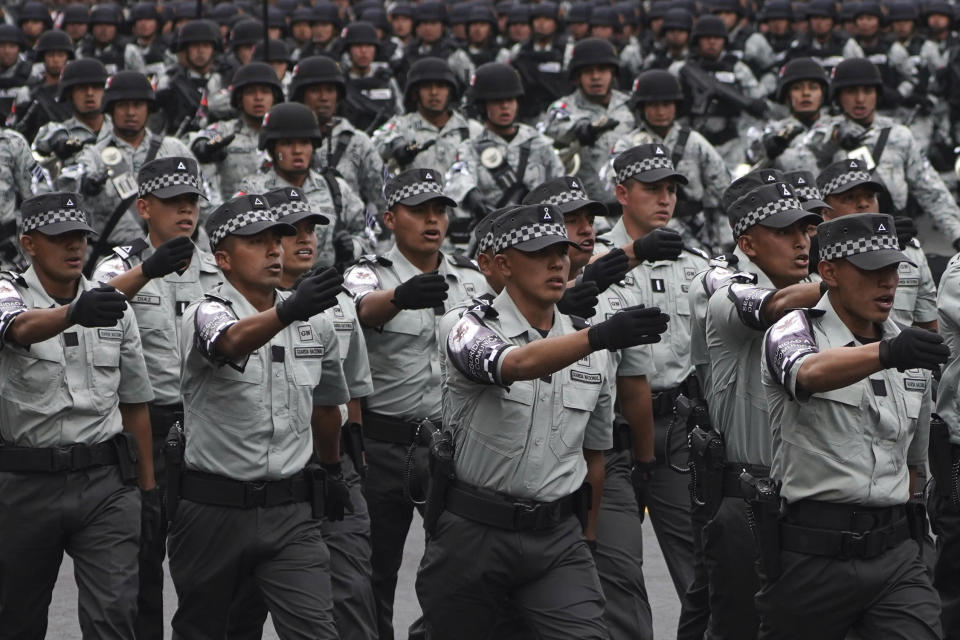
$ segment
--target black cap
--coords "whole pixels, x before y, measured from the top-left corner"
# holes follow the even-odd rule
[[[751,172],[737,179],[728,186],[721,197],[721,209],[726,212],[736,201],[757,187],[784,181],[783,173],[775,169],[765,169]]]
[[[415,206],[431,200],[438,199],[448,206],[455,207],[458,203],[443,192],[443,185],[440,172],[432,169],[409,169],[390,179],[384,186],[384,193],[388,210],[395,205]]]
[[[579,178],[568,176],[563,176],[549,180],[530,192],[523,200],[523,205],[542,204],[554,205],[562,215],[584,208],[591,214],[598,216],[604,216],[608,213],[605,205],[600,202],[589,199]]]
[[[517,207],[505,212],[494,221],[493,228],[495,254],[512,248],[524,252],[535,252],[555,244],[561,243],[573,246],[578,246],[568,238],[562,215],[554,205],[538,204]]]
[[[276,215],[270,207],[266,197],[261,194],[246,194],[230,200],[217,208],[210,216],[206,223],[205,228],[210,239],[211,247],[215,248],[229,234],[245,236],[254,235],[273,228],[282,235],[295,235],[296,228],[285,222],[279,222]]]
[[[897,263],[904,262],[917,266],[900,251],[893,217],[887,214],[863,213],[842,216],[820,224],[817,229],[820,261],[845,259],[860,269],[875,270]]]
[[[789,184],[806,210],[817,212],[823,208],[831,209],[830,205],[823,201],[820,192],[816,185],[816,180],[812,172],[803,170],[786,172],[783,176],[785,182]]]
[[[39,231],[45,235],[53,236],[75,231],[84,231],[90,234],[97,235],[88,222],[88,218],[80,206],[80,197],[77,193],[69,192],[56,192],[34,196],[23,201],[20,209],[21,213],[20,233],[24,234],[33,231]]]
[[[845,192],[860,185],[869,185],[876,193],[884,190],[883,185],[873,179],[869,170],[863,161],[852,157],[829,164],[817,177],[817,186],[823,197]]]
[[[662,144],[657,143],[638,145],[626,150],[617,157],[614,162],[617,183],[622,184],[628,179],[632,178],[641,182],[650,183],[659,181],[670,177],[674,178],[681,184],[685,185],[689,182],[686,177],[676,171],[668,148]]]
[[[276,215],[278,221],[292,226],[303,220],[312,220],[319,224],[329,224],[329,217],[313,210],[307,198],[299,188],[293,187],[284,187],[264,193],[271,211]]]
[[[167,157],[149,161],[140,169],[137,175],[137,180],[139,187],[139,197],[150,195],[163,199],[171,198],[185,194],[195,194],[207,199],[202,187],[202,183],[197,162],[192,157]]]
[[[500,217],[512,211],[521,207],[521,205],[509,205],[509,206],[493,211],[482,218],[477,224],[473,232],[477,242],[476,250],[478,254],[494,249],[495,243],[495,238],[493,228],[496,220]]]
[[[810,224],[817,224],[823,220],[820,216],[804,209],[791,187],[783,181],[755,188],[732,204],[727,212],[733,228],[734,237],[739,237],[752,227],[759,224],[766,227],[779,229],[787,227],[805,219],[809,220]]]

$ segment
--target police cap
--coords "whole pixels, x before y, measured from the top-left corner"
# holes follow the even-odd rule
[[[727,212],[733,231],[734,237],[738,238],[755,225],[778,229],[785,228],[802,221],[817,224],[823,220],[820,216],[805,209],[791,187],[782,181],[755,188],[734,202],[729,208]]]
[[[687,178],[677,171],[674,166],[668,148],[660,143],[638,145],[626,150],[617,157],[614,162],[617,183],[622,184],[631,178],[644,183],[652,183],[669,178],[673,178],[682,185],[688,184]]]
[[[232,199],[218,207],[210,216],[205,226],[213,250],[229,235],[252,236],[270,229],[275,230],[281,235],[296,235],[296,228],[287,223],[279,221],[276,214],[270,207],[266,197],[261,194],[246,194]]]
[[[828,209],[833,208],[823,201],[816,183],[816,178],[812,172],[804,170],[798,170],[784,173],[783,177],[783,181],[789,184],[805,209],[816,212],[826,208]]]
[[[784,181],[784,177],[783,173],[775,169],[765,169],[751,172],[739,178],[730,184],[725,190],[721,197],[721,207],[724,212],[728,211],[730,207],[734,202],[754,189],[765,185]]]
[[[80,195],[72,192],[56,192],[34,196],[23,201],[20,210],[21,214],[20,233],[25,234],[36,230],[46,235],[53,236],[75,231],[83,231],[89,234],[97,234],[89,224],[87,216],[80,207]]]
[[[163,158],[155,159],[143,165],[137,174],[138,192],[140,199],[150,194],[161,199],[167,199],[186,194],[194,194],[207,199],[203,189],[198,165],[195,159],[191,157],[184,157],[172,156]]]
[[[861,213],[841,216],[829,221],[821,223],[817,228],[820,261],[829,261],[845,259],[860,269],[867,270],[875,270],[902,262],[917,266],[914,262],[908,259],[900,250],[893,217],[887,214],[869,213]]]
[[[511,248],[524,252],[535,252],[556,244],[563,244],[571,246],[578,246],[568,238],[562,215],[555,206],[547,204],[538,204],[515,207],[496,218],[493,224],[494,248],[495,253],[501,253]]]
[[[608,213],[605,205],[588,197],[579,178],[568,176],[562,176],[550,180],[542,184],[530,192],[522,201],[523,205],[544,204],[554,205],[562,215],[582,209],[595,216],[604,216]]]
[[[865,163],[859,159],[847,158],[828,165],[817,177],[817,186],[823,197],[843,193],[861,185],[867,185],[874,191],[878,193],[884,191],[883,185],[873,179]]]
[[[409,169],[388,180],[384,187],[384,194],[388,211],[398,204],[409,206],[416,206],[432,200],[439,200],[447,206],[455,207],[458,203],[443,192],[443,185],[440,172],[433,169]]]
[[[305,220],[312,221],[318,224],[328,225],[330,221],[328,217],[314,210],[302,190],[296,187],[283,187],[264,194],[269,206],[279,222],[285,223],[294,226],[298,223]]]

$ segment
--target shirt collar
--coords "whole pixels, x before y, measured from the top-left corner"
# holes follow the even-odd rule
[[[537,329],[533,328],[517,307],[505,287],[494,300],[492,306],[498,314],[498,319],[501,330],[505,337],[513,339],[523,335],[530,341],[541,338],[541,334]],[[560,320],[559,315],[554,307],[554,322],[548,336],[556,334]]]

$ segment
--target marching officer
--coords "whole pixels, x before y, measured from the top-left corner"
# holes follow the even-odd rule
[[[191,150],[199,162],[207,164],[219,185],[220,193],[224,201],[231,199],[240,189],[241,182],[258,171],[264,162],[263,154],[258,149],[258,143],[264,117],[274,105],[282,103],[284,98],[282,86],[276,74],[268,64],[261,62],[251,62],[237,69],[230,86],[231,106],[238,115],[235,119],[214,123],[194,136],[190,144]]]
[[[519,117],[528,123],[536,123],[552,102],[559,99],[570,91],[570,78],[564,66],[568,39],[560,30],[559,6],[553,2],[543,2],[528,6],[528,21],[530,25],[530,36],[524,41],[513,46],[510,52],[510,63],[519,73],[527,92],[524,102],[520,109]]]
[[[405,44],[399,63],[398,80],[405,83],[408,70],[418,60],[429,57],[439,58],[446,61],[462,87],[468,86],[475,69],[468,55],[446,31],[447,17],[446,4],[437,1],[429,0],[417,5],[415,11],[415,37]]]
[[[811,0],[805,8],[809,26],[808,32],[800,35],[792,46],[788,59],[809,57],[817,62],[830,74],[837,65],[845,59],[864,57],[863,51],[855,39],[836,28],[837,14],[836,3],[832,0]]]
[[[24,36],[18,27],[8,24],[0,24],[0,117],[5,122],[11,113],[13,107],[22,88],[27,85],[31,75],[32,65],[26,60],[20,58],[26,47]]]
[[[63,31],[46,31],[40,36],[34,50],[38,57],[43,70],[42,75],[38,80],[32,79],[30,83],[22,89],[15,108],[16,114],[15,128],[29,141],[33,141],[40,127],[51,121],[59,122],[70,116],[69,107],[57,102],[58,84],[65,66],[74,56],[74,47],[69,37]]]
[[[33,157],[29,144],[23,136],[10,129],[0,129],[0,268],[11,269],[23,264],[23,257],[17,240],[18,236],[19,209],[23,202],[33,194],[50,190],[47,176]]]
[[[367,343],[374,389],[364,402],[363,423],[369,469],[364,490],[370,510],[374,593],[377,601],[379,638],[389,640],[393,637],[392,619],[394,594],[405,541],[414,509],[404,497],[405,463],[408,449],[415,445],[423,419],[440,425],[440,374],[437,359],[436,315],[485,291],[486,283],[472,261],[440,252],[448,225],[447,208],[457,204],[443,193],[439,172],[429,169],[411,169],[388,181],[385,190],[387,207],[382,223],[394,233],[395,245],[383,256],[367,256],[345,273],[345,286],[353,296]]]
[[[21,208],[20,243],[33,264],[20,276],[6,272],[0,280],[0,361],[5,375],[0,376],[0,517],[0,576],[0,634],[10,637],[45,637],[47,626],[47,611],[65,550],[75,562],[80,626],[84,637],[135,639],[138,549],[141,538],[141,491],[145,502],[157,504],[150,441],[150,421],[146,403],[153,399],[134,317],[122,294],[105,285],[97,285],[82,276],[88,234],[93,233],[76,193],[60,192],[27,199]]]
[[[614,142],[607,171],[612,190],[615,186],[616,171],[611,170],[613,161],[623,151],[641,144],[656,143],[665,145],[670,151],[671,162],[687,181],[679,190],[675,218],[678,223],[683,225],[685,240],[693,246],[704,246],[712,250],[718,250],[730,241],[728,224],[720,209],[723,186],[730,182],[730,173],[718,151],[697,131],[676,121],[684,105],[684,96],[678,79],[666,70],[652,69],[641,74],[635,81],[630,103],[636,118],[636,128]]]
[[[583,182],[590,199],[601,199],[607,195],[599,175],[600,171],[609,160],[610,148],[634,126],[629,94],[614,89],[614,83],[620,68],[620,60],[614,47],[608,40],[590,37],[576,43],[569,65],[569,72],[577,90],[553,103],[547,111],[546,118],[538,128],[555,141],[555,145],[569,153],[578,153],[580,162],[576,175]]]
[[[120,36],[119,31],[123,24],[124,20],[121,8],[117,4],[97,4],[90,10],[88,19],[89,31],[77,48],[77,58],[95,58],[101,61],[111,75],[123,70],[144,73],[146,66],[140,51],[127,38]]]
[[[350,23],[344,30],[343,43],[345,50],[343,58],[346,69],[346,91],[342,107],[343,115],[357,128],[369,134],[396,114],[402,112],[402,94],[389,64],[376,60],[376,54],[380,47],[380,40],[374,26],[365,22]]]
[[[212,20],[191,20],[177,31],[173,48],[178,55],[179,64],[172,67],[160,78],[157,87],[157,105],[165,117],[165,133],[179,138],[185,133],[202,129],[207,123],[208,116],[217,119],[230,114],[212,99],[220,93],[224,83],[222,77],[214,68],[216,52],[222,51],[222,40],[218,26]],[[210,113],[206,113],[205,97],[210,105]]]
[[[176,57],[169,51],[168,44],[161,33],[164,25],[164,20],[156,4],[149,2],[139,2],[130,9],[128,18],[134,38],[133,43],[144,60],[145,66],[144,74],[153,80],[157,80],[163,75],[167,67],[175,65],[177,61]]]
[[[655,308],[629,308],[590,328],[581,320],[558,313],[555,306],[563,294],[569,273],[568,240],[560,212],[553,205],[527,205],[512,210],[494,220],[495,266],[505,280],[505,289],[492,301],[446,314],[441,323],[444,395],[443,426],[452,435],[452,480],[429,500],[428,541],[416,582],[429,637],[487,638],[506,604],[518,611],[524,622],[540,637],[608,638],[603,616],[603,595],[590,549],[596,546],[596,521],[604,477],[602,452],[612,447],[612,412],[606,351],[652,342],[665,330],[668,318]]]
[[[547,180],[564,175],[563,167],[551,141],[532,127],[518,121],[519,99],[525,95],[519,74],[511,67],[500,63],[488,63],[476,71],[469,98],[484,124],[483,132],[462,143],[458,150],[456,160],[447,173],[450,193],[477,220],[483,218],[487,212],[520,202],[533,189]]]
[[[765,93],[766,97],[772,97],[777,91],[779,71],[785,60],[794,41],[794,35],[791,31],[791,23],[794,17],[793,9],[789,0],[767,0],[758,18],[761,30],[749,35],[744,44],[743,59],[750,67]]]
[[[212,256],[190,242],[199,218],[199,197],[205,197],[197,163],[192,157],[169,157],[148,162],[139,170],[137,212],[146,221],[147,235],[126,246],[115,248],[112,254],[98,265],[92,277],[94,282],[106,282],[125,295],[136,315],[144,359],[155,398],[148,404],[153,438],[152,451],[155,480],[162,493],[166,492],[166,468],[163,445],[170,428],[183,421],[183,407],[180,397],[180,371],[182,360],[180,349],[181,318],[186,307],[223,279]],[[137,638],[162,638],[164,625],[162,592],[167,518],[159,499],[156,505],[156,527],[150,537],[141,541],[137,625]]]
[[[909,260],[898,248],[892,216],[872,213],[848,215],[819,225],[820,253],[819,272],[829,292],[811,309],[794,309],[766,332],[761,361],[763,388],[769,407],[772,454],[771,478],[779,489],[779,496],[768,486],[770,512],[757,505],[762,562],[762,586],[755,599],[762,620],[759,638],[841,637],[852,631],[863,638],[878,634],[896,637],[926,639],[942,638],[938,599],[918,553],[918,512],[908,501],[916,490],[916,473],[925,466],[931,405],[931,373],[951,356],[940,335],[917,328],[901,329],[888,317],[897,285],[897,265]]]
[[[355,187],[359,196],[366,206],[369,215],[375,215],[383,210],[383,164],[369,136],[356,128],[345,118],[337,114],[346,92],[346,81],[338,64],[333,60],[324,56],[314,56],[301,61],[294,69],[289,90],[290,100],[303,103],[316,114],[324,139],[319,146],[314,158],[319,169],[330,171]]]
[[[313,167],[313,158],[323,139],[316,117],[308,107],[299,103],[284,103],[274,107],[265,117],[259,134],[258,149],[266,151],[271,164],[257,175],[249,176],[241,182],[240,191],[247,193],[265,193],[284,186],[293,186],[302,190],[314,210],[330,213],[331,224],[317,230],[319,239],[317,266],[349,265],[358,257],[366,252],[371,243],[368,237],[364,207],[351,186],[343,179]]]
[[[175,637],[225,638],[237,585],[253,579],[282,635],[319,638],[338,638],[333,618],[328,552],[322,538],[321,517],[339,517],[350,504],[339,463],[340,405],[349,399],[334,328],[322,311],[335,303],[342,278],[331,268],[304,280],[293,294],[280,293],[282,236],[295,233],[292,226],[278,221],[263,195],[255,194],[233,199],[213,212],[206,225],[214,256],[226,280],[184,311],[181,336],[184,427],[179,443],[184,459],[171,471],[179,485],[176,496],[168,499],[170,572],[179,597],[172,625]]]
[[[684,61],[688,56],[688,49],[690,42],[690,37],[693,27],[693,17],[687,10],[681,7],[671,7],[661,18],[660,38],[654,42],[644,61],[645,70],[658,69],[667,70],[675,63]]]
[[[439,58],[425,58],[414,63],[408,72],[404,95],[404,106],[406,113],[395,116],[373,134],[373,144],[392,173],[412,168],[424,168],[439,167],[445,170],[455,162],[458,147],[466,140],[480,134],[482,130],[476,121],[467,119],[457,108],[460,97],[459,84],[448,64]]]

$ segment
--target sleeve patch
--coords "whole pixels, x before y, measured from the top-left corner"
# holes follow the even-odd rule
[[[214,300],[206,300],[199,305],[195,318],[195,326],[196,332],[195,339],[197,349],[208,359],[219,361],[215,354],[214,347],[216,341],[223,332],[238,321],[237,316],[230,307],[222,302]]]
[[[367,293],[381,289],[381,282],[376,270],[367,264],[360,263],[347,271],[344,278],[344,286],[351,294],[355,299]]]
[[[774,290],[761,288],[748,284],[733,282],[728,289],[728,296],[735,306],[739,317],[746,327],[758,330],[765,330],[768,326],[761,315],[764,302],[776,292]]]
[[[124,273],[129,270],[130,266],[125,259],[118,254],[116,254],[102,261],[96,268],[91,278],[92,281],[106,283],[115,277]]]
[[[14,318],[21,313],[28,311],[20,293],[12,282],[4,278],[0,278],[0,341],[1,343]]]
[[[505,351],[513,347],[490,329],[472,313],[468,312],[454,325],[449,334],[446,347],[450,362],[464,375],[471,380],[483,384],[503,385],[499,375],[499,362]]]
[[[786,315],[769,329],[765,338],[764,352],[766,364],[771,375],[778,383],[788,389],[787,379],[796,363],[804,356],[819,351],[806,313],[802,310],[795,310]]]

